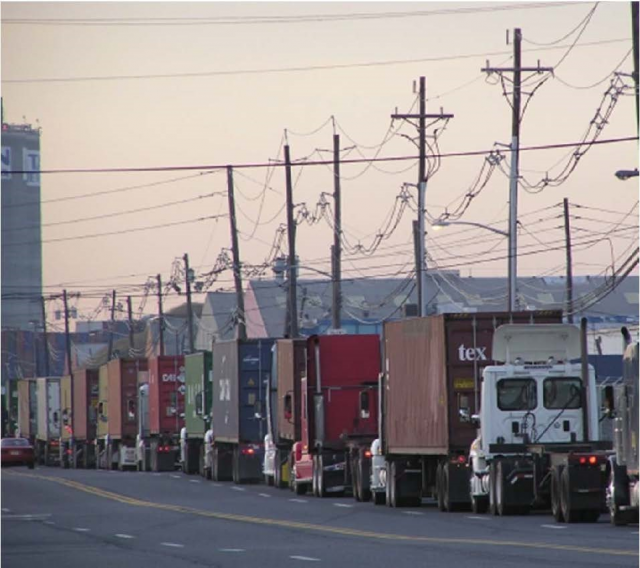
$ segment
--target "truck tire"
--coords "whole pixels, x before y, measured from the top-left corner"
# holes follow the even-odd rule
[[[497,517],[498,513],[496,499],[496,468],[497,462],[494,461],[490,463],[489,482],[489,513]]]
[[[281,461],[281,456],[280,451],[276,449],[275,455],[274,466],[274,486],[279,489],[283,488],[282,479],[282,467],[283,465]]]
[[[509,503],[508,488],[507,475],[508,477],[508,467],[505,461],[499,461],[497,465],[497,469],[495,478],[496,482],[495,490],[496,500],[496,506],[499,516],[505,516],[512,515],[515,511],[515,509],[511,503]]]
[[[242,481],[240,473],[239,453],[237,448],[233,448],[232,471],[233,484],[240,484]]]
[[[560,476],[560,484],[561,506],[562,512],[565,522],[570,523],[578,522],[581,516],[580,513],[572,508],[571,497],[571,490],[569,468],[565,467]]]
[[[618,466],[614,461],[610,470],[607,491],[607,503],[610,516],[610,522],[615,526],[624,526],[628,524],[630,520],[621,509],[621,505],[625,505],[629,503],[628,494],[628,480],[625,468]]]
[[[561,498],[560,483],[561,473],[563,468],[559,465],[554,465],[551,470],[551,511],[555,520],[560,523],[564,522],[564,518],[561,505]]]
[[[325,498],[327,494],[326,491],[326,481],[324,473],[323,464],[323,460],[322,455],[318,455],[316,463],[317,465],[317,496],[320,498]]]
[[[360,485],[360,473],[358,465],[359,460],[350,456],[349,459],[351,472],[352,482],[352,490],[353,496],[356,501],[361,502],[362,500],[362,491]]]
[[[444,512],[446,511],[445,505],[445,501],[443,489],[443,470],[442,465],[443,464],[439,463],[436,470],[436,492],[437,506],[439,511]]]
[[[397,507],[396,494],[396,466],[395,462],[387,462],[387,471],[386,498],[386,502],[387,506],[395,508]]]
[[[366,502],[371,501],[370,478],[370,466],[360,455],[356,461],[356,470],[358,481],[359,501]]]

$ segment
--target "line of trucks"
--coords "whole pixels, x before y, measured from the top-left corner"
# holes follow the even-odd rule
[[[593,368],[587,362],[586,325],[563,324],[561,311],[447,314],[385,322],[382,336],[334,334],[300,339],[254,339],[213,342],[211,351],[146,359],[116,359],[97,369],[79,369],[70,377],[17,380],[18,435],[33,439],[40,464],[166,472],[177,468],[212,480],[240,483],[264,483],[321,498],[349,494],[357,500],[394,507],[420,506],[424,498],[433,498],[441,511],[469,510],[497,515],[525,514],[534,509],[549,509],[558,522],[594,522],[607,510],[616,525],[638,521],[638,346],[626,335],[623,382],[605,388],[602,405],[597,395]],[[599,440],[599,422],[606,419],[614,421],[614,443]]]

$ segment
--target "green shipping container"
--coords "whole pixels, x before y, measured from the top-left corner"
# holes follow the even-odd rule
[[[186,394],[185,409],[185,426],[189,438],[204,438],[205,432],[209,429],[211,422],[212,382],[212,353],[208,351],[185,355]]]

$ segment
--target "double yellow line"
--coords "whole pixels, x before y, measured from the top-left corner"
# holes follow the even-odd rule
[[[400,541],[418,543],[457,544],[478,545],[567,551],[590,554],[599,554],[617,556],[638,556],[638,551],[587,547],[548,543],[542,543],[519,541],[508,541],[485,539],[414,536],[375,532],[268,518],[215,512],[142,500],[126,496],[71,480],[62,478],[22,473],[11,472],[13,475],[54,482],[89,494],[134,506],[159,509],[186,514],[194,515],[222,520],[326,533],[387,541]]]

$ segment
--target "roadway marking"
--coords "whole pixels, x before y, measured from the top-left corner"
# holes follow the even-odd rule
[[[91,530],[88,528],[75,528],[72,530],[79,532],[88,532]]]
[[[356,537],[386,542],[390,541],[412,543],[433,543],[449,545],[479,545],[493,547],[510,547],[524,549],[557,550],[582,553],[591,555],[596,554],[614,556],[638,557],[638,546],[625,550],[619,548],[603,548],[547,542],[540,542],[461,537],[430,537],[368,531],[337,526],[324,525],[262,517],[219,512],[157,502],[146,501],[53,475],[42,475],[23,473],[7,472],[2,475],[22,477],[53,482],[93,495],[132,506],[143,507],[247,524],[294,529],[310,532]],[[124,538],[136,538],[128,536]]]
[[[235,553],[244,552],[245,550],[246,549],[227,548],[221,548],[223,549],[218,549],[219,552],[224,552]]]
[[[124,539],[131,539],[135,538],[134,536],[125,534],[122,534],[118,533],[120,534],[115,534],[115,538],[116,537]]]
[[[319,560],[321,559],[317,558],[302,556],[290,556],[291,559],[299,560],[304,561],[321,561]]]
[[[160,476],[163,474],[159,473],[152,473],[152,476]]]
[[[409,515],[416,515],[414,516],[424,515],[424,513],[416,511],[403,511],[404,514]]]
[[[50,514],[24,514],[20,515],[16,514],[6,514],[1,517],[2,520],[30,521],[41,520],[53,516]]]
[[[177,475],[170,475],[171,478],[177,479],[181,479],[181,476]]]
[[[51,521],[44,521],[44,524],[51,525],[55,525],[55,522]]]
[[[563,530],[567,528],[566,526],[552,525],[544,524],[540,527],[552,529]]]
[[[238,491],[244,492],[245,490],[245,488],[237,487],[232,487],[233,490]]]
[[[159,543],[163,546],[178,548],[184,548],[184,545],[182,544],[166,542]]]
[[[271,496],[271,495],[264,493],[259,493],[259,496],[267,498],[270,498]]]
[[[466,518],[474,520],[490,521],[491,519],[491,517],[487,516],[468,516],[467,514]]]
[[[6,513],[11,512],[11,509],[7,508],[2,508],[1,511]]]
[[[194,479],[190,480],[188,480],[192,483],[201,483],[201,481],[197,480],[192,480]]]
[[[222,485],[218,483],[212,483],[212,486],[215,487],[222,487]]]
[[[354,505],[341,503],[333,503],[333,505],[337,507],[348,508],[353,508]]]
[[[308,501],[309,500],[293,498],[288,500],[291,502],[300,503],[307,503]]]

